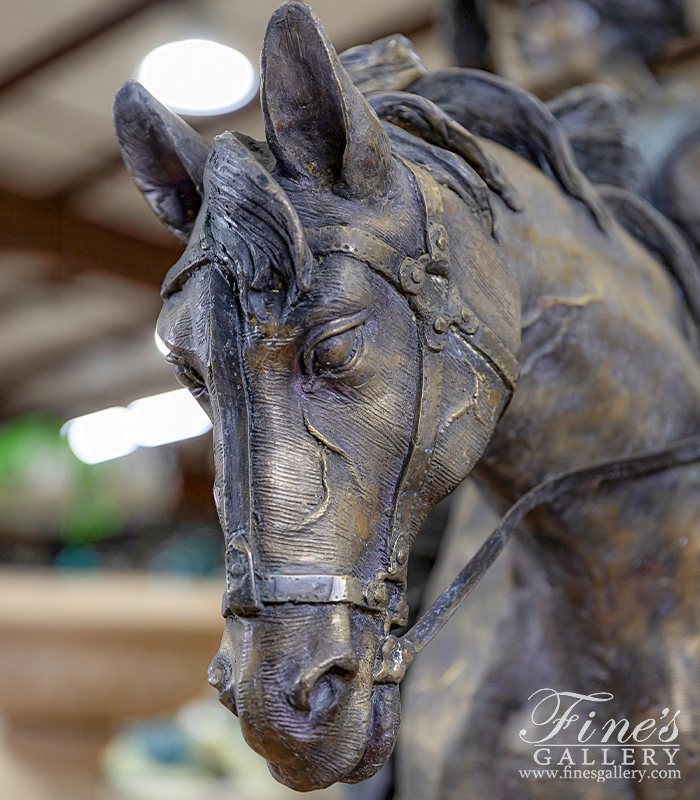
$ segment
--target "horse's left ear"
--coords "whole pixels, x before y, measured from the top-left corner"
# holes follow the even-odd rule
[[[388,137],[376,115],[356,88],[342,65],[319,20],[309,6],[297,0],[289,0],[277,9],[269,23],[262,51],[262,105],[268,142],[284,173],[294,180],[346,190],[349,195],[360,197],[378,197],[385,193],[391,164],[391,149]]]
[[[183,242],[187,242],[202,201],[204,168],[210,148],[204,139],[177,115],[171,112],[160,103],[137,81],[128,81],[116,94],[113,106],[114,123],[123,158],[128,170],[147,201],[169,230]]]

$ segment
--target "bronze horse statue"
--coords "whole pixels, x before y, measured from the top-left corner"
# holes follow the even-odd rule
[[[261,95],[267,142],[225,132],[210,145],[133,81],[121,89],[114,104],[117,132],[127,166],[155,212],[188,247],[165,279],[159,329],[176,372],[213,419],[216,472],[214,493],[226,542],[225,634],[209,675],[223,703],[239,716],[244,736],[280,781],[300,791],[362,780],[379,770],[393,749],[400,722],[399,683],[410,660],[493,560],[512,529],[517,585],[510,625],[479,695],[479,711],[465,740],[464,769],[444,791],[453,798],[695,798],[700,788],[700,704],[698,439],[700,431],[699,293],[697,267],[669,222],[623,186],[618,164],[609,165],[612,186],[592,186],[577,166],[564,130],[545,105],[508,82],[479,71],[454,69],[428,76],[401,36],[338,56],[309,6],[289,0],[272,15],[263,48]],[[606,713],[633,726],[677,711],[680,778],[663,781],[547,781],[518,776],[517,767],[534,765],[519,736],[532,694],[546,686],[583,695],[612,695]],[[476,560],[404,640],[391,633],[406,622],[406,568],[413,539],[429,510],[473,471],[502,509],[521,500]],[[585,115],[614,101],[594,90],[568,113]]]

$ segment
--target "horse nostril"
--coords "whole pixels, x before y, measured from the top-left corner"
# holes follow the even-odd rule
[[[215,657],[210,664],[208,671],[208,681],[211,686],[218,690],[220,690],[230,677],[229,672],[219,658]]]
[[[330,710],[337,702],[339,693],[337,683],[333,676],[334,673],[330,671],[323,675],[316,681],[312,687],[307,700],[310,711],[318,713],[324,713]]]
[[[302,711],[318,713],[328,713],[337,703],[343,688],[341,684],[350,682],[357,674],[359,666],[356,656],[344,656],[325,660],[304,671],[298,679],[289,695],[289,699],[292,705]]]
[[[211,663],[208,672],[208,681],[218,692],[220,702],[237,716],[238,714],[235,698],[235,693],[232,680],[231,668],[217,655]]]

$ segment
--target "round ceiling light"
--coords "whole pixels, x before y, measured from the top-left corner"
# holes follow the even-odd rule
[[[251,62],[241,53],[234,49],[212,41],[196,39],[167,43],[151,51],[143,60],[137,70],[137,78],[151,94],[171,110],[177,113],[195,116],[211,116],[230,112],[243,106],[251,100],[257,91],[256,74]]]

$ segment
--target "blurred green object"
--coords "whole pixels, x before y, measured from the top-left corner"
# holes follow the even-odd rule
[[[246,745],[237,719],[209,695],[188,703],[175,716],[127,724],[105,749],[103,764],[109,783],[130,800],[295,800],[299,794],[277,782],[270,774],[266,762]],[[303,795],[310,800],[344,800],[344,788],[337,784],[329,788]]]
[[[53,537],[71,548],[86,547],[121,533],[130,519],[141,521],[160,516],[177,495],[179,480],[172,458],[166,453],[143,449],[126,457],[94,465],[86,465],[73,454],[61,432],[61,422],[39,415],[31,415],[9,421],[0,426],[0,531],[16,535]]]

